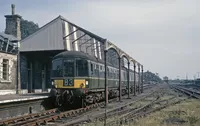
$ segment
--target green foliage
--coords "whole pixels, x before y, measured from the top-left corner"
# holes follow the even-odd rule
[[[144,81],[147,82],[152,81],[157,82],[161,82],[162,81],[160,77],[149,71],[145,72],[144,73]]]
[[[32,34],[39,29],[39,28],[38,24],[35,24],[34,22],[22,19],[21,20],[21,36],[23,40],[25,38]]]
[[[196,123],[199,119],[198,117],[194,116],[188,116],[187,119],[188,119],[190,124],[192,125]]]

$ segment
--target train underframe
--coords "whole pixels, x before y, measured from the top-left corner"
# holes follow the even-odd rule
[[[69,108],[73,106],[73,107],[77,108],[78,107],[84,107],[91,104],[97,103],[104,100],[105,98],[105,91],[103,90],[98,90],[80,89],[60,89],[52,88],[50,94],[53,99],[54,102],[56,107],[65,107]],[[111,99],[119,96],[119,90],[115,88],[111,89],[108,90],[108,99]],[[129,91],[125,88],[122,88],[122,96],[127,94],[128,92]],[[133,87],[130,88],[130,93],[133,93]]]

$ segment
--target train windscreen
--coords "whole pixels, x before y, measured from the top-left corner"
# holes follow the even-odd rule
[[[63,71],[62,64],[62,60],[60,59],[56,60],[55,59],[52,63],[52,77],[63,77]]]

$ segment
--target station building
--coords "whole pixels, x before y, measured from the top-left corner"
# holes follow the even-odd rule
[[[17,73],[17,57],[18,49],[17,44],[19,40],[19,39],[12,35],[5,32],[6,33],[2,32],[0,34],[0,95],[11,94],[15,94],[16,92],[16,88],[17,76],[16,71]],[[7,27],[9,27],[8,25]]]
[[[21,85],[22,93],[24,89],[24,91],[29,93],[34,92],[45,92],[50,90],[51,84],[50,74],[51,72],[51,61],[52,57],[59,53],[63,51],[68,51],[72,50],[77,51],[81,51],[87,53],[96,57],[96,58],[103,59],[103,45],[101,41],[105,40],[104,39],[78,26],[70,22],[63,17],[59,16],[42,27],[37,31],[28,37],[21,41],[20,53],[21,67]]]
[[[20,24],[21,16],[16,14],[13,5],[12,7],[12,15],[6,15],[6,28],[4,37],[9,34],[12,39],[8,38],[10,40],[6,42],[13,45],[11,50],[13,51],[12,53],[4,52],[6,57],[8,57],[9,61],[8,64],[9,68],[8,73],[9,77],[8,82],[8,84],[10,80],[12,82],[12,86],[5,86],[0,85],[0,89],[12,89],[14,92],[14,89],[20,90],[20,92],[24,94],[27,93],[31,93],[46,92],[50,91],[51,85],[51,65],[52,57],[63,51],[81,51],[88,54],[100,59],[104,60],[104,50],[106,47],[111,45],[111,46],[119,51],[117,52],[125,55],[123,56],[127,56],[127,54],[110,42],[106,42],[107,40],[69,21],[60,15],[48,23],[43,26],[37,31],[21,41],[21,37]],[[107,61],[118,66],[118,57],[115,51],[111,50],[108,50],[107,55],[108,60]],[[18,49],[16,45],[20,41],[19,55],[20,69],[20,82],[16,79],[17,75],[16,68]],[[8,63],[1,57],[0,62]],[[138,77],[136,77],[136,81],[139,81]],[[10,76],[12,72],[13,76]],[[139,74],[135,75],[139,77]],[[2,75],[2,77],[6,75]],[[4,83],[2,80],[2,84]]]
[[[22,92],[27,93],[46,92],[50,91],[51,85],[51,69],[52,57],[59,53],[63,51],[80,51],[88,54],[97,58],[97,59],[104,60],[104,49],[106,39],[94,34],[75,24],[69,21],[60,15],[42,27],[37,31],[28,37],[21,41],[20,53],[21,71],[21,86]],[[118,57],[115,51],[109,50],[107,54],[107,61],[119,67],[118,61]],[[138,74],[136,74],[136,80],[138,83]],[[122,66],[124,66],[124,62],[122,62]],[[93,69],[96,69],[95,65]],[[123,73],[122,76],[123,78]]]

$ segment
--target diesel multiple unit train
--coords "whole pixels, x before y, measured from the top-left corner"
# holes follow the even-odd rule
[[[77,51],[66,51],[60,53],[53,57],[52,64],[52,85],[51,94],[56,100],[57,105],[68,105],[76,103],[76,104],[80,103],[80,105],[85,105],[93,103],[98,102],[104,99],[105,95],[104,96],[105,90],[105,74],[104,61],[91,56],[85,53]],[[111,63],[107,63],[108,97],[110,98],[118,96],[119,92],[119,67],[114,67]],[[124,67],[122,67],[121,72],[122,91],[122,95],[127,94],[127,69]],[[134,76],[134,72],[130,69],[130,92],[133,92]]]

